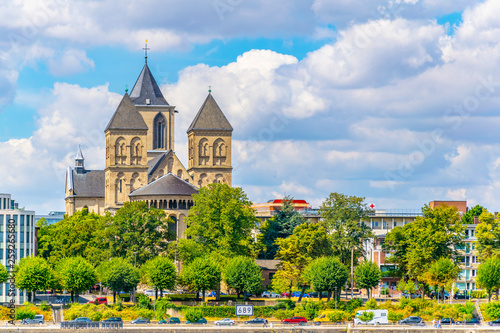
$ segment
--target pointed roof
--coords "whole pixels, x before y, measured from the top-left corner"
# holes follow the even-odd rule
[[[129,197],[139,196],[172,195],[190,195],[197,194],[198,190],[195,186],[176,176],[171,173],[167,173],[167,174],[140,188],[136,190],[129,194]]]
[[[187,131],[188,133],[193,130],[223,130],[232,131],[233,129],[229,122],[216,102],[211,93],[210,92],[201,107]]]
[[[78,149],[77,154],[75,158],[75,160],[84,160],[84,159],[81,148],[79,145]]]
[[[169,106],[153,76],[146,62],[131,92],[130,97],[135,105],[167,106]],[[146,103],[148,98],[150,103]]]
[[[132,129],[147,130],[148,128],[142,117],[131,100],[128,94],[126,92],[119,105],[108,124],[105,131],[112,129]]]

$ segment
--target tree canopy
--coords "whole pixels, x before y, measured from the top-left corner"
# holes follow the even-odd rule
[[[479,223],[476,227],[475,231],[475,235],[477,239],[476,248],[479,253],[480,260],[485,260],[489,258],[494,257],[500,258],[500,214],[494,215],[485,210],[479,217]]]
[[[359,288],[366,289],[367,291],[368,299],[371,295],[371,289],[377,286],[379,282],[381,277],[381,273],[379,268],[376,264],[371,261],[364,261],[363,263],[357,266],[354,272],[354,280],[356,284]]]
[[[464,214],[462,215],[461,222],[464,224],[474,224],[474,219],[475,217],[479,217],[482,213],[486,211],[486,209],[478,204],[470,209]]]
[[[494,257],[486,260],[480,264],[478,269],[476,281],[479,287],[485,289],[488,293],[488,300],[491,301],[491,297],[492,291],[500,288],[500,259]]]
[[[203,294],[203,300],[205,300],[205,291],[217,288],[221,280],[221,271],[219,266],[214,259],[207,255],[207,256],[197,258],[183,267],[180,277],[180,282],[184,285]]]
[[[263,279],[260,267],[255,262],[252,258],[245,256],[238,256],[233,258],[227,263],[223,273],[223,278],[227,285],[227,286],[236,290],[238,299],[242,292],[247,299],[245,292],[258,293],[262,288],[262,281]]]
[[[116,300],[116,292],[122,291],[129,292],[133,290],[136,287],[140,280],[140,275],[139,270],[123,258],[113,258],[108,261],[105,261],[98,266],[97,270],[99,278],[102,284],[114,292],[114,297]]]
[[[175,235],[169,228],[168,224],[174,222],[167,217],[164,210],[153,208],[149,208],[145,202],[141,201],[136,202],[125,202],[124,206],[117,211],[113,217],[110,213],[104,217],[105,227],[102,234],[104,238],[104,243],[109,252],[110,257],[118,257],[125,258],[132,263],[136,262],[137,266],[141,265],[151,258],[158,256],[167,250],[168,241],[175,240]]]
[[[431,264],[428,270],[424,275],[425,281],[430,285],[439,288],[443,291],[445,287],[457,277],[461,269],[449,258],[440,258]]]
[[[458,211],[455,207],[441,206],[432,209],[426,204],[422,209],[423,216],[418,216],[414,222],[406,224],[402,227],[395,227],[386,236],[383,248],[386,252],[393,251],[393,253],[387,261],[398,264],[399,269],[407,276],[425,284],[425,275],[432,263],[442,257],[455,258],[457,253],[457,249],[464,237],[464,233],[465,227],[459,219]]]
[[[44,258],[38,257],[25,257],[20,260],[15,274],[16,282],[16,287],[20,289],[25,289],[31,292],[39,290],[47,290],[52,288],[56,283],[56,278],[54,273],[48,262]]]
[[[339,259],[335,257],[321,257],[314,260],[305,268],[303,276],[306,281],[309,282],[316,291],[320,292],[327,291],[330,298],[331,293],[337,290],[339,293],[348,279],[348,272],[345,266],[341,263]]]
[[[367,219],[367,214],[369,210],[362,197],[350,196],[343,194],[334,192],[329,195],[321,205],[319,212],[322,218],[322,223],[327,231],[331,234],[334,254],[339,257],[343,264],[350,265],[351,251],[354,247],[356,257],[363,255],[363,240],[374,237],[372,231],[363,221]]]
[[[203,245],[205,252],[218,252],[222,254],[226,257],[231,257],[235,255],[247,255],[252,253],[253,245],[252,231],[257,225],[258,221],[251,206],[252,204],[248,199],[246,195],[241,188],[233,188],[224,183],[215,183],[201,188],[198,194],[193,196],[195,204],[190,210],[186,220],[188,227],[185,233],[186,237],[190,237],[198,243]]]
[[[171,290],[175,287],[177,275],[176,267],[170,258],[160,257],[149,259],[141,268],[143,278],[143,282],[154,285],[157,291],[159,289],[161,293],[164,290]]]
[[[75,291],[77,297],[80,292],[90,289],[94,286],[97,281],[97,274],[94,267],[86,260],[80,257],[68,257],[70,258],[65,258],[59,261],[56,267],[56,271],[58,275],[62,288],[63,288],[72,292],[72,298]]]
[[[259,234],[257,235],[258,245],[260,251],[258,255],[259,259],[274,259],[278,248],[276,241],[279,238],[286,238],[291,235],[296,227],[307,222],[303,215],[295,210],[292,204],[293,198],[288,196],[283,199],[282,207],[278,211],[277,209],[276,215],[262,223],[259,229]]]

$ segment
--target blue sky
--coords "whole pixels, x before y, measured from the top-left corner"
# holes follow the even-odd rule
[[[435,0],[368,1],[354,0],[253,1],[237,0],[192,1],[170,0],[129,1],[118,5],[114,1],[31,0],[26,2],[9,1],[0,15],[0,176],[0,192],[11,193],[21,204],[40,213],[64,209],[64,168],[72,164],[77,145],[83,145],[87,168],[104,168],[104,143],[102,131],[125,90],[132,87],[144,63],[144,40],[148,39],[149,54],[148,63],[169,102],[179,109],[176,121],[176,153],[185,163],[187,156],[185,131],[211,86],[215,98],[235,128],[233,136],[234,184],[243,188],[255,203],[286,194],[310,201],[316,207],[332,191],[365,197],[378,208],[415,209],[432,200],[468,200],[470,206],[477,203],[498,211],[500,151],[497,134],[500,80],[500,25],[495,16],[500,7],[495,1]]]

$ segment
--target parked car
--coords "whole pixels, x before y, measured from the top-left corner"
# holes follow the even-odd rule
[[[86,317],[81,317],[77,318],[71,322],[92,322],[92,320],[90,318]]]
[[[149,297],[155,296],[155,291],[153,290],[146,290],[145,292],[144,290],[144,294],[147,296],[151,296]]]
[[[216,293],[217,292],[213,291],[211,292],[206,296],[211,297],[216,297]],[[227,295],[226,293],[220,292],[220,295]]]
[[[267,319],[261,318],[255,318],[244,322],[244,324],[251,325],[267,325],[268,321]]]
[[[110,318],[103,320],[100,322],[107,323],[118,323],[123,322],[122,318],[118,317],[110,317]]]
[[[179,318],[177,317],[171,317],[167,318],[158,322],[158,324],[179,324],[181,323]]]
[[[131,324],[150,324],[150,320],[146,318],[142,317],[140,317],[136,319],[131,322]]]
[[[214,322],[214,324],[218,326],[225,325],[233,326],[235,323],[236,322],[232,319],[228,318],[223,318],[225,319],[219,320]]]
[[[443,293],[439,292],[438,294],[436,291],[432,291],[429,295],[430,298],[433,299],[438,297],[438,299],[442,300],[443,298]],[[445,291],[444,294],[444,299],[446,300],[450,298],[449,293]]]
[[[35,315],[33,319],[29,318],[23,319],[21,322],[21,324],[37,324],[41,325],[44,324],[44,315]]]
[[[317,292],[310,292],[309,295],[310,297],[315,298],[319,298],[319,293]],[[328,292],[323,292],[321,293],[322,297],[328,297]]]
[[[456,325],[480,325],[480,320],[476,318],[471,318],[470,320],[464,321],[458,321],[457,320]]]
[[[195,322],[187,321],[186,324],[207,324],[207,320],[204,318],[203,318],[199,319],[199,320]]]
[[[417,316],[411,316],[399,321],[398,324],[403,325],[408,325],[421,326],[425,326],[423,319]]]
[[[450,318],[442,318],[440,323],[442,324],[440,325],[454,325],[455,323],[454,319]]]
[[[290,293],[288,292],[283,292],[282,295],[284,297],[289,297]]]
[[[471,297],[465,293],[458,293],[453,296],[453,297],[455,300],[460,299],[468,299]]]
[[[261,297],[266,298],[277,298],[281,297],[281,295],[273,292],[268,291],[264,291],[263,293],[262,291]]]
[[[422,296],[418,293],[412,293],[410,294],[405,292],[401,295],[404,297],[413,299],[418,298],[419,298]]]
[[[292,297],[300,297],[301,291],[296,291],[292,293]],[[302,297],[304,298],[308,298],[310,297],[309,294],[305,293],[304,294]]]
[[[97,297],[94,301],[90,301],[87,303],[92,303],[98,305],[103,304],[108,305],[108,302],[106,297]]]
[[[499,319],[489,322],[488,323],[489,326],[500,326],[500,317]]]
[[[307,319],[303,317],[298,316],[294,316],[294,317],[282,319],[281,323],[282,322],[284,324],[296,324],[307,323]]]

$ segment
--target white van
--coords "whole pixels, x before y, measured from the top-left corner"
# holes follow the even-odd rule
[[[388,317],[388,310],[359,310],[361,311],[357,311],[356,316],[354,319],[354,324],[356,325],[363,324],[376,325],[385,324],[389,324]],[[362,322],[359,318],[363,312],[372,312],[374,315],[372,320],[367,322]]]

